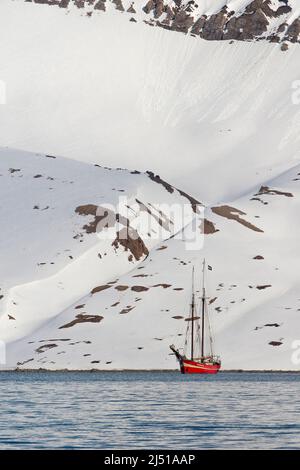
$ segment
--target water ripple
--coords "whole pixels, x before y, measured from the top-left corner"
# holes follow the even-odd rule
[[[50,449],[54,448],[77,449],[81,448],[104,449],[152,448],[162,449],[241,448],[300,449],[300,398],[299,394],[300,374],[234,373],[220,374],[216,377],[186,377],[174,372],[166,373],[134,372],[112,373],[7,373],[0,373],[0,449]]]

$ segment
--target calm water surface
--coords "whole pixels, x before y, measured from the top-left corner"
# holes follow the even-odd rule
[[[6,372],[0,374],[0,449],[81,448],[104,449],[140,448],[175,449],[242,448],[295,449],[300,448],[300,374],[286,373],[224,373],[214,377],[183,376],[175,372],[156,372],[50,373],[24,373]]]

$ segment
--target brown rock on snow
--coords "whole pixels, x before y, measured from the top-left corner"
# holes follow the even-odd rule
[[[162,284],[157,284],[153,286],[154,288],[159,287],[161,287],[165,289],[171,287],[171,285],[169,284],[160,283]]]
[[[103,319],[105,317],[98,315],[94,315],[78,314],[75,319],[68,323],[60,327],[59,328],[59,329],[63,329],[72,327],[80,323],[100,323]]]
[[[145,244],[141,238],[138,234],[137,231],[129,227],[120,230],[117,235],[116,240],[112,244],[117,250],[121,244],[125,251],[130,251],[131,253],[138,262],[143,256],[148,256],[149,252]]]
[[[57,346],[56,344],[52,343],[50,344],[46,344],[42,346],[40,346],[37,350],[36,348],[36,352],[40,354],[40,353],[44,353],[46,351],[50,349],[56,348]]]
[[[119,285],[114,288],[119,291],[124,291],[128,289],[130,287],[126,285]]]
[[[133,310],[135,307],[133,306],[129,306],[125,308],[121,311],[120,310],[120,314],[126,314]]]
[[[269,345],[274,346],[281,346],[283,343],[280,341],[272,341],[268,343]]]
[[[281,195],[287,197],[294,197],[294,195],[293,194],[289,192],[285,192],[278,190],[272,189],[267,186],[261,186],[258,193],[254,195],[257,196],[270,194],[268,195]]]
[[[212,212],[222,217],[226,218],[230,220],[234,220],[236,221],[247,228],[257,232],[263,233],[263,230],[257,227],[251,223],[241,217],[241,215],[246,215],[246,213],[240,210],[233,207],[226,205],[222,205],[224,206],[211,207]]]
[[[134,286],[130,288],[132,289],[131,290],[135,292],[141,292],[148,291],[149,289],[148,287],[142,286]]]
[[[219,230],[215,227],[214,223],[207,219],[205,219],[201,221],[200,229],[203,234],[207,235],[217,233]]]
[[[101,285],[103,286],[98,286],[94,288],[91,292],[91,294],[93,294],[98,293],[111,287],[111,285]]]

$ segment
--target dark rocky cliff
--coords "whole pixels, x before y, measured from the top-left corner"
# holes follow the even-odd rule
[[[129,2],[124,0],[24,0],[28,2],[39,4],[46,4],[67,9],[75,5],[78,9],[82,9],[89,16],[98,11],[106,12],[108,3],[113,4],[116,9],[130,15],[131,22],[141,20],[151,25],[200,37],[207,40],[237,40],[242,41],[265,40],[272,42],[283,42],[300,43],[300,18],[294,15],[293,8],[290,4],[290,0],[249,0],[245,7],[242,1],[240,10],[234,11],[229,9],[225,0],[224,5],[219,11],[211,15],[199,12],[199,6],[196,0],[174,0],[170,2],[166,0],[142,0]]]

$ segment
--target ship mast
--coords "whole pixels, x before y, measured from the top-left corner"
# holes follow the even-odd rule
[[[204,350],[205,330],[205,300],[206,295],[205,290],[205,265],[206,263],[204,258],[203,263],[203,268],[202,277],[203,275],[202,284],[202,321],[201,334],[201,357],[203,360],[204,356]]]
[[[191,360],[193,360],[194,356],[194,321],[195,303],[194,282],[194,267],[193,265],[192,278],[192,296],[191,311],[192,315],[191,322],[192,323],[191,330]]]

